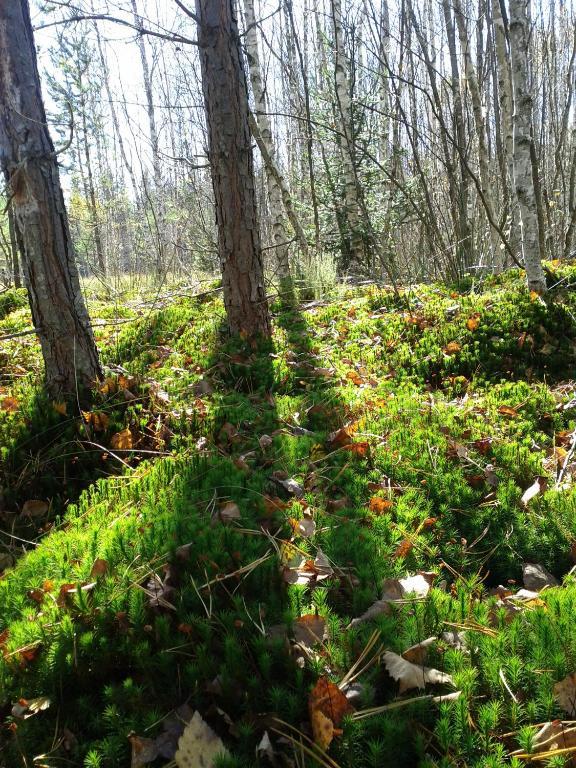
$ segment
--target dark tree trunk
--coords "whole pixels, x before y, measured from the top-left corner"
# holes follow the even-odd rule
[[[251,139],[248,120],[248,102],[246,80],[243,67],[237,23],[231,0],[196,0],[202,81],[208,131],[210,164],[215,201],[219,251],[223,280],[224,300],[231,333],[250,337],[270,334],[270,322],[265,292],[261,249],[256,206]]]
[[[0,1],[0,164],[6,178],[19,243],[21,247],[22,267],[31,307],[33,322],[38,331],[44,360],[47,386],[53,396],[70,393],[89,386],[100,376],[101,370],[87,312],[81,292],[54,148],[47,128],[45,111],[42,100],[28,0]]]
[[[18,240],[13,212],[11,206],[9,206],[8,211],[9,232],[11,255],[12,262],[11,263],[13,283],[15,288],[22,288],[20,269],[19,248]]]

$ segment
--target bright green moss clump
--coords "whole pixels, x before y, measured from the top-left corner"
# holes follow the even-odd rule
[[[266,730],[275,742],[279,719],[311,736],[307,697],[320,676],[339,683],[373,641],[375,645],[360,666],[355,710],[381,709],[368,717],[346,716],[329,755],[342,768],[420,765],[425,768],[519,766],[514,750],[529,748],[535,725],[564,715],[554,697],[554,684],[576,669],[575,584],[570,571],[576,534],[576,494],[572,486],[570,437],[575,427],[576,300],[569,292],[544,304],[525,295],[520,276],[512,272],[479,292],[460,295],[438,287],[417,287],[401,297],[375,289],[349,291],[330,303],[285,311],[276,306],[273,343],[258,349],[228,341],[222,331],[223,311],[218,298],[181,299],[140,316],[102,332],[100,341],[109,376],[91,408],[99,417],[62,412],[33,392],[34,348],[20,350],[30,377],[10,383],[1,396],[19,398],[19,408],[0,411],[7,521],[15,521],[26,498],[50,498],[51,510],[43,520],[26,522],[28,542],[53,526],[0,580],[0,708],[5,727],[2,736],[6,766],[42,759],[100,768],[130,765],[130,734],[156,739],[167,714],[185,702],[209,721],[232,753],[226,766],[267,764],[255,751]],[[452,702],[421,699],[397,708],[398,686],[381,662],[384,649],[399,653],[430,636],[437,636],[425,664],[451,675],[461,696]],[[423,599],[393,606],[367,620],[349,625],[381,597],[386,582],[422,570],[436,572],[434,587]],[[515,610],[491,592],[500,584],[514,591],[521,585],[523,562],[540,563],[565,582]],[[325,642],[303,653],[292,642],[300,617],[313,614],[326,620]],[[24,721],[11,715],[15,701],[49,696],[50,707]],[[451,692],[450,685],[406,692],[405,699]],[[541,492],[525,505],[521,495],[541,476]],[[574,268],[564,266],[559,277],[571,284]],[[52,470],[31,471],[34,456]],[[302,558],[299,584],[293,569],[295,556]],[[119,448],[117,435],[128,431],[130,442]],[[99,317],[120,317],[102,305]],[[305,765],[326,765],[320,754]],[[15,551],[8,536],[2,550]]]

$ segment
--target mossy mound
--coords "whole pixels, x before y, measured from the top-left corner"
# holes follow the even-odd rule
[[[576,300],[570,291],[545,302],[525,294],[521,276],[512,272],[476,293],[459,294],[437,287],[418,287],[399,295],[381,289],[345,290],[333,301],[285,309],[276,305],[274,341],[261,349],[228,341],[222,330],[223,311],[218,298],[180,299],[141,316],[124,310],[124,322],[103,331],[100,341],[109,373],[88,414],[42,401],[33,388],[36,349],[22,348],[22,360],[32,373],[4,390],[19,406],[0,411],[0,431],[7,443],[2,460],[9,469],[4,516],[14,532],[36,483],[52,506],[26,519],[26,552],[0,581],[0,699],[6,767],[37,758],[93,767],[130,766],[130,734],[153,740],[162,736],[164,718],[183,703],[200,712],[222,738],[230,753],[221,766],[268,765],[268,757],[256,749],[267,732],[279,756],[291,754],[291,741],[303,739],[307,766],[520,766],[515,751],[532,749],[535,724],[563,716],[553,686],[576,669],[575,582],[570,574],[576,537],[576,500],[572,446],[575,427]],[[308,696],[322,677],[342,685],[354,702],[325,753],[313,745]],[[425,665],[452,677],[453,684],[430,685],[401,694],[384,652],[399,653],[433,635]],[[525,562],[539,563],[564,583],[514,603]],[[402,579],[423,570],[434,585],[418,596],[387,603],[355,622]],[[51,429],[50,478],[30,471],[16,492],[13,487],[40,443],[43,424]],[[78,466],[77,503],[66,505],[60,474]],[[25,720],[14,704],[46,697],[50,704]],[[308,640],[301,627],[318,616],[321,636]],[[560,267],[559,279],[572,283],[574,268]],[[536,482],[537,490],[529,501],[524,494]],[[457,689],[457,699],[436,699]],[[3,548],[15,555],[9,536]]]

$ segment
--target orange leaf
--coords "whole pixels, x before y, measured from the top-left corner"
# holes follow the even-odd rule
[[[371,512],[378,515],[383,514],[387,512],[392,508],[393,504],[391,500],[382,498],[378,496],[372,496],[369,502],[369,508]]]
[[[351,433],[347,429],[343,427],[334,432],[331,433],[328,438],[328,441],[331,447],[338,448],[348,445],[352,442],[352,437]]]
[[[366,440],[361,442],[356,442],[345,446],[345,449],[349,451],[355,455],[361,458],[365,457],[369,451],[369,444]]]
[[[408,539],[404,539],[399,545],[395,551],[392,556],[395,558],[405,558],[412,550],[414,545],[412,541]]]
[[[346,378],[351,381],[357,386],[360,386],[363,382],[363,380],[361,376],[355,371],[350,371],[346,374]]]
[[[480,313],[476,313],[467,319],[466,324],[467,329],[472,332],[476,331],[479,326],[480,322]]]
[[[455,355],[462,349],[459,343],[455,341],[451,341],[445,346],[443,351],[448,355]]]
[[[338,726],[345,715],[355,710],[339,688],[325,677],[320,677],[310,694],[308,704],[311,717],[314,712],[319,711],[332,721],[334,725]]]
[[[19,401],[14,397],[8,396],[10,397],[6,397],[1,401],[0,408],[5,411],[11,413],[17,412],[20,406]]]

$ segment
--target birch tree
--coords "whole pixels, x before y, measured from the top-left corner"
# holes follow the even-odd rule
[[[533,127],[533,99],[529,84],[529,65],[528,46],[529,24],[529,0],[510,0],[509,6],[510,16],[510,42],[514,108],[514,132],[513,155],[514,186],[519,207],[521,228],[522,248],[528,286],[531,291],[541,294],[546,292],[546,282],[542,266],[541,237],[534,180],[535,170],[534,166]]]

